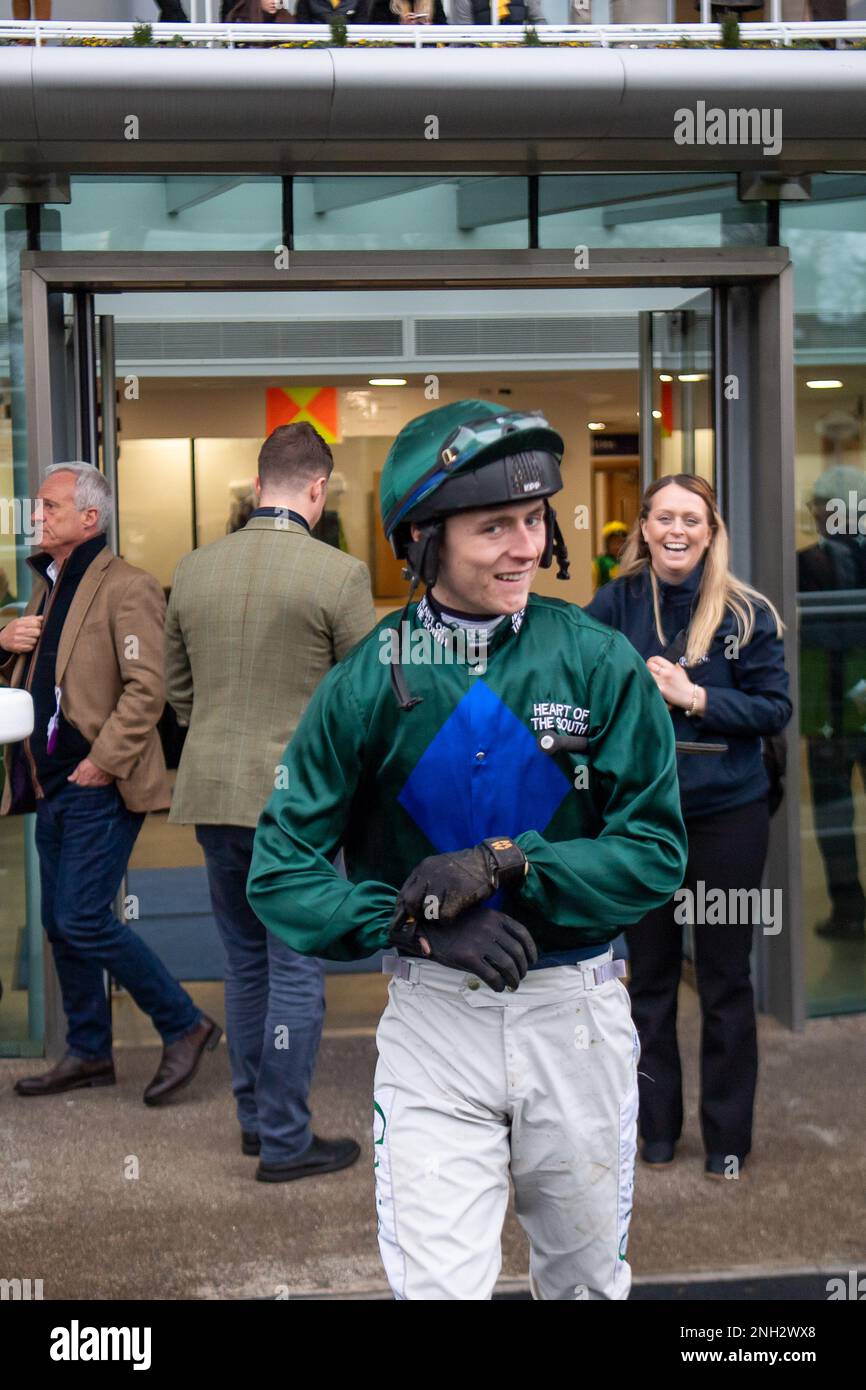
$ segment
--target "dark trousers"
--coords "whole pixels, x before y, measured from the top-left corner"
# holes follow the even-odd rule
[[[155,0],[159,12],[158,23],[189,23],[188,17],[179,0]]]
[[[706,1152],[745,1158],[751,1147],[753,1105],[757,1078],[757,1035],[750,965],[753,923],[699,924],[694,926],[695,966],[702,1019],[700,1069],[701,1091],[701,1127]],[[678,903],[673,900],[626,930],[630,953],[632,1010],[642,1049],[639,1069],[640,1131],[645,1142],[678,1140],[683,1123],[682,1078],[676,1030],[678,991],[681,973],[683,924],[675,920]],[[707,894],[711,889],[760,888],[768,842],[769,816],[766,801],[759,801],[718,815],[686,821],[689,855],[684,885],[699,898],[698,882],[702,880]]]
[[[866,898],[860,883],[854,827],[854,809],[852,779],[855,767],[859,766],[866,782],[866,736],[840,736],[829,739],[810,737],[808,741],[808,756],[816,836],[824,864],[828,893],[831,900],[833,917],[863,922],[866,917]]]
[[[324,1019],[324,977],[319,960],[299,955],[262,925],[247,901],[246,892],[255,832],[251,828],[227,825],[198,825],[195,832],[205,855],[213,911],[227,954],[225,986],[226,1029],[233,1088],[241,1129],[260,1135],[262,1160],[267,1163],[289,1162],[307,1150],[313,1138],[308,1098]]]
[[[68,782],[58,793],[37,803],[36,844],[40,862],[42,921],[52,946],[68,1026],[67,1051],[84,1059],[110,1058],[112,1045],[111,1013],[102,972],[110,972],[149,1016],[167,1044],[176,1040],[196,1026],[201,1012],[155,954],[131,928],[115,916],[112,905],[145,816],[128,811],[115,785],[90,789]]]

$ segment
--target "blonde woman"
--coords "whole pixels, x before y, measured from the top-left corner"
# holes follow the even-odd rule
[[[780,733],[791,716],[780,616],[769,600],[730,574],[728,537],[712,488],[698,476],[671,474],[650,485],[621,556],[619,577],[600,590],[586,611],[626,635],[644,659],[671,713],[677,739],[727,745],[725,753],[679,755],[680,800],[690,843],[685,885],[693,898],[681,895],[628,929],[633,1017],[641,1040],[640,1115],[643,1160],[653,1167],[670,1165],[683,1126],[682,1087],[676,1025],[684,920],[694,920],[695,964],[701,1011],[701,1124],[709,1178],[738,1174],[751,1148],[753,1106],[757,1075],[756,1023],[749,962],[754,922],[751,899],[734,891],[760,888],[768,844],[769,782],[762,754],[762,737]]]

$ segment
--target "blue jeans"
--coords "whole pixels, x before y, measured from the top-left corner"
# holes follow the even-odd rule
[[[205,854],[213,912],[227,953],[225,988],[226,1031],[238,1120],[242,1129],[260,1135],[262,1161],[269,1163],[289,1162],[302,1154],[313,1140],[308,1097],[320,1040],[324,1015],[324,974],[319,960],[298,954],[265,928],[247,902],[246,890],[255,833],[252,828],[227,825],[197,825],[195,834]]]
[[[83,1059],[106,1059],[112,1055],[111,1009],[102,974],[107,970],[150,1017],[166,1044],[173,1042],[198,1024],[201,1014],[189,996],[145,942],[113,913],[113,903],[145,815],[128,811],[115,785],[89,789],[69,782],[54,795],[37,803],[36,843],[40,862],[43,924],[52,946],[67,1022],[67,1051]]]

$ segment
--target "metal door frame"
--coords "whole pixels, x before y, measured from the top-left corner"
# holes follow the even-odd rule
[[[796,639],[793,322],[793,270],[785,247],[591,251],[587,269],[575,269],[573,252],[567,249],[421,252],[290,252],[288,268],[275,268],[273,253],[171,252],[25,252],[21,255],[30,486],[35,493],[42,468],[68,455],[62,332],[62,294],[75,292],[393,290],[402,288],[435,290],[612,287],[694,287],[714,290],[714,342],[724,347],[724,360],[716,361],[716,475],[723,511],[731,531],[734,569],[776,602],[786,623],[786,653],[795,709],[791,728],[797,729],[798,657]],[[796,744],[791,748],[784,805],[772,824],[767,880],[784,891],[784,930],[774,938],[759,936],[759,1006],[795,1030],[805,1023],[804,963],[800,903],[800,770]],[[56,1007],[46,1010],[46,1043],[49,1054],[59,1048],[61,1020]],[[737,395],[729,399],[721,389],[722,377],[737,380]],[[744,478],[734,464],[745,457],[751,464]],[[775,526],[779,545],[768,544],[769,526]]]

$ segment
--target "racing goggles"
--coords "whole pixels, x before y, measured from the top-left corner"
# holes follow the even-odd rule
[[[501,416],[487,417],[465,423],[456,428],[443,444],[439,452],[433,472],[442,468],[448,471],[509,434],[535,429],[553,429],[540,411],[523,414],[509,413]]]

